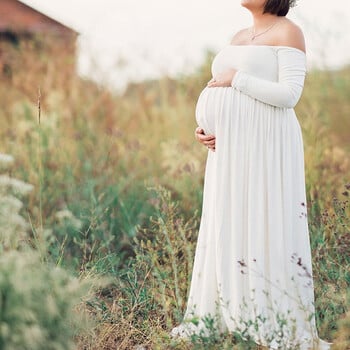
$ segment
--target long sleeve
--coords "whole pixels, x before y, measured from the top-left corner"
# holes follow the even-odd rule
[[[278,63],[278,81],[271,81],[257,77],[242,70],[238,70],[232,79],[231,86],[252,97],[265,103],[278,107],[293,108],[297,103],[301,96],[304,84],[306,72],[306,54],[302,51],[294,48],[284,47],[279,47],[277,51]]]

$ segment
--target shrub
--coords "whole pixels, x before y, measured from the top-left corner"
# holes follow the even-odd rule
[[[30,250],[20,252],[11,249],[0,256],[0,348],[4,350],[18,349],[39,350],[59,349],[66,350],[74,348],[72,338],[75,332],[82,323],[81,314],[73,309],[79,303],[81,295],[86,295],[87,289],[87,282],[82,283],[76,278],[71,277],[67,272],[60,268],[42,264],[37,253]]]
[[[26,231],[29,226],[25,219],[23,217],[20,212],[23,206],[21,199],[21,197],[26,195],[32,190],[33,186],[4,174],[0,174],[0,247],[4,249],[15,248],[19,245],[19,242],[25,239]],[[13,163],[13,158],[9,155],[0,153],[0,169],[6,169],[9,165]]]

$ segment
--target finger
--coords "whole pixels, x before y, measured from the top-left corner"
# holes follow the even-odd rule
[[[195,130],[196,133],[204,133],[204,130],[200,127],[198,126]]]
[[[208,87],[226,87],[230,86],[229,83],[225,83],[224,81],[220,82],[216,81],[214,82],[213,82],[209,84],[208,83]]]
[[[212,86],[216,86],[218,83],[218,81],[209,81],[207,84],[207,85]]]
[[[207,145],[212,141],[216,142],[213,140],[197,140],[203,144]]]
[[[206,85],[210,85],[214,83],[213,79],[212,79],[206,83],[208,84]]]
[[[197,140],[199,136],[200,138],[201,134],[202,136],[205,135],[204,131],[202,132],[196,130],[194,134],[194,135]],[[201,128],[200,130],[202,130]]]
[[[196,139],[201,142],[206,141],[209,139],[209,140],[211,139],[207,137],[209,136],[205,135],[196,133],[195,136]]]
[[[207,140],[203,140],[203,144],[204,143],[209,145],[210,144],[215,144],[215,138],[213,139]]]
[[[215,144],[208,144],[207,147],[213,149],[215,149]]]
[[[209,146],[214,146],[215,144],[215,140],[210,140],[212,141],[207,141],[205,144]]]
[[[197,134],[199,138],[200,137],[202,139],[210,139],[215,138],[215,135],[211,134]]]
[[[213,135],[198,135],[198,138],[203,141],[207,141],[215,139],[215,136]]]

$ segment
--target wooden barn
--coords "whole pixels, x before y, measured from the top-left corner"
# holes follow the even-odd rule
[[[74,30],[18,0],[0,0],[0,71],[10,67],[16,53],[14,49],[20,47],[25,47],[27,43],[35,43],[37,50],[41,52],[47,43],[53,44],[57,47],[63,48],[66,55],[70,56],[70,61],[74,61],[76,41],[78,33]]]

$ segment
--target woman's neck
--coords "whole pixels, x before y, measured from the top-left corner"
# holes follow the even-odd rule
[[[267,13],[264,14],[260,13],[252,13],[253,17],[253,25],[256,31],[260,31],[265,29],[278,20],[279,16]]]

